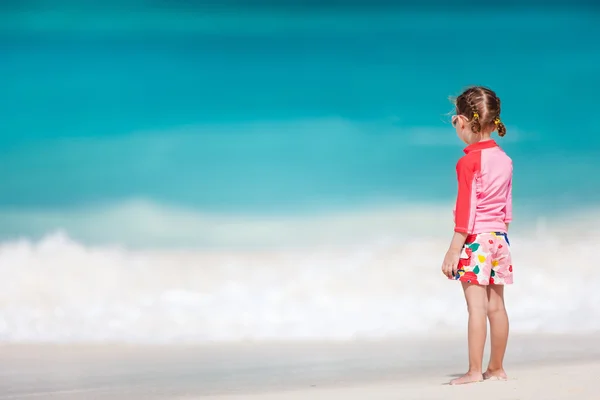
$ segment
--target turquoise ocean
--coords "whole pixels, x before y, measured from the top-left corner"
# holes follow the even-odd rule
[[[463,150],[448,120],[453,108],[448,98],[473,84],[490,86],[501,97],[508,134],[497,141],[513,159],[515,220],[511,229],[517,283],[507,293],[515,332],[595,331],[600,329],[600,271],[597,267],[600,227],[600,8],[592,3],[502,8],[474,7],[468,1],[454,8],[392,6],[381,2],[336,6],[299,5],[250,7],[233,2],[217,7],[147,1],[123,3],[119,8],[100,5],[8,3],[0,8],[0,341],[188,341],[326,339],[412,335],[445,329],[460,332],[466,320],[460,289],[440,276],[439,267],[452,232],[452,208],[456,190],[455,165]]]

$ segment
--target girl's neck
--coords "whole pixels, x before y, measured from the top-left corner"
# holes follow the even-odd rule
[[[478,140],[474,142],[473,141],[473,145],[475,143],[487,141],[492,140],[491,135],[492,134],[482,134]]]

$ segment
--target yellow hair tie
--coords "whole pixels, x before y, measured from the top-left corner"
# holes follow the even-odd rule
[[[495,125],[499,125],[500,123],[500,119],[498,118],[497,117],[494,121]]]
[[[479,117],[479,115],[476,111],[473,115],[473,119],[478,119]]]

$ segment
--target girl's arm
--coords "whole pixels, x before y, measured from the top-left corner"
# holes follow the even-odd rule
[[[454,232],[448,251],[455,251],[459,253],[460,253],[466,241],[467,235],[466,233],[458,232]]]
[[[477,197],[476,196],[476,189],[474,183],[476,174],[480,169],[479,158],[471,156],[472,153],[461,158],[458,162],[456,168],[458,184],[458,190],[455,209],[455,224],[454,231],[466,234],[474,229]]]

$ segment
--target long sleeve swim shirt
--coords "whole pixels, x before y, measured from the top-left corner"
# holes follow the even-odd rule
[[[473,234],[495,232],[506,232],[506,224],[512,221],[512,182],[513,164],[511,159],[497,144],[494,140],[485,140],[468,146],[464,149],[465,155],[459,159],[456,168],[458,183],[458,194],[454,211],[455,227],[455,232]]]

